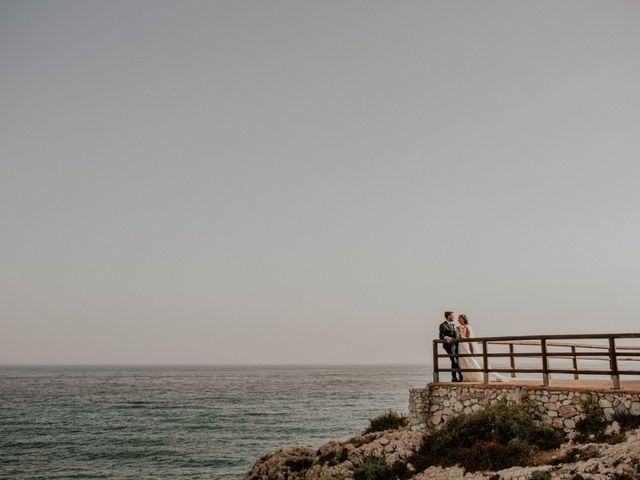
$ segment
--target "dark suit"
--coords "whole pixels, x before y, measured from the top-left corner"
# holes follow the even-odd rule
[[[439,331],[439,338],[445,342],[443,346],[446,352],[450,357],[452,372],[452,380],[456,381],[456,374],[461,382],[463,378],[459,370],[458,357],[457,358],[458,350],[458,343],[446,343],[446,337],[457,338],[457,333],[453,322],[444,321],[444,322],[440,324]]]

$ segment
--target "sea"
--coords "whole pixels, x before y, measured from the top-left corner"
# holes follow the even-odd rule
[[[391,409],[407,414],[409,389],[423,386],[430,381],[431,367],[427,365],[396,365],[392,366],[125,366],[90,366],[0,366],[0,479],[229,479],[240,479],[258,458],[281,447],[300,445],[318,446],[331,439],[347,439],[363,432],[371,418]]]

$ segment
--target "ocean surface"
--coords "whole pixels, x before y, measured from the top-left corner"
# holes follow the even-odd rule
[[[391,408],[407,413],[409,388],[425,385],[430,379],[430,366],[235,367],[16,367],[0,366],[0,479],[240,479],[257,458],[280,447],[304,444],[316,447],[331,439],[345,439],[363,432],[369,419]]]

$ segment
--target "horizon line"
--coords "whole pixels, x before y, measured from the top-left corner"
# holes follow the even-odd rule
[[[0,368],[5,367],[318,367],[341,366],[430,366],[430,363],[399,362],[387,363],[357,363],[352,363],[0,363]]]

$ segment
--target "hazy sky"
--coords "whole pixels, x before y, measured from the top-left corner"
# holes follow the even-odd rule
[[[0,363],[355,363],[428,362],[431,341],[445,308],[467,313],[478,335],[640,331],[640,2],[564,1],[313,1],[0,1]]]

